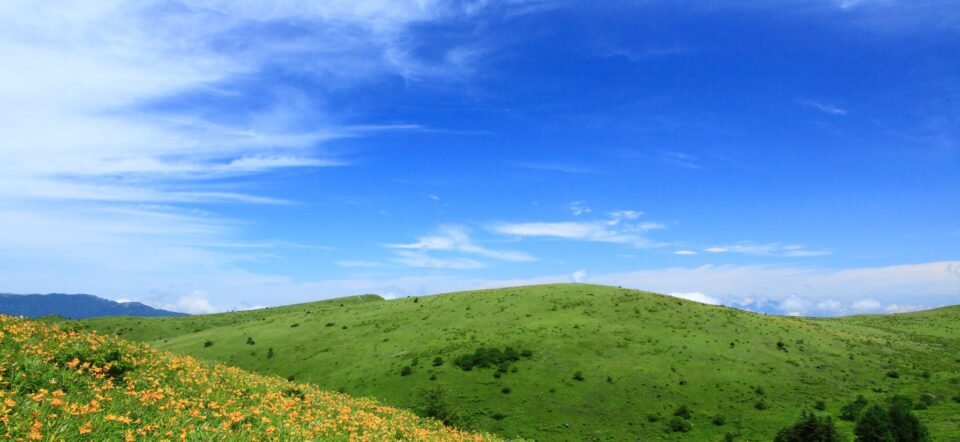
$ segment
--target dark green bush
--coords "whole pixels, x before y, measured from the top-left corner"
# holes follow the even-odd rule
[[[822,411],[826,410],[826,405],[825,401],[821,400],[817,400],[814,406],[816,410]]]
[[[888,400],[886,407],[879,404],[872,405],[864,411],[857,421],[854,431],[856,442],[930,442],[929,434],[911,409],[911,400],[903,396],[894,396]]]
[[[503,349],[480,347],[475,350],[473,354],[469,354],[463,355],[454,360],[454,364],[458,366],[466,372],[474,368],[487,368],[493,366],[509,366],[509,364],[520,359],[520,353],[513,348],[508,346]]]
[[[409,376],[413,371],[411,366],[404,366],[400,372],[401,376]]]
[[[423,416],[436,419],[447,425],[460,425],[462,422],[461,414],[457,408],[449,403],[447,399],[449,392],[442,384],[437,383],[418,391],[423,405],[420,410]]]
[[[831,417],[818,417],[812,413],[807,413],[805,410],[798,421],[792,425],[781,430],[774,439],[774,442],[840,442],[841,438]]]
[[[767,404],[763,401],[759,401],[755,403],[754,407],[758,410],[764,410],[767,408]]]
[[[204,342],[204,347],[211,347],[214,343],[212,341],[208,340]]]
[[[443,365],[444,361],[442,357],[435,357],[432,363],[433,366],[439,366]]]
[[[721,426],[725,425],[725,418],[721,416],[714,416],[711,420],[712,423],[717,426]]]
[[[852,421],[856,420],[868,403],[867,399],[862,395],[858,395],[855,400],[843,406],[841,409],[839,418],[843,420]]]
[[[575,372],[572,378],[575,380],[580,381],[584,381],[585,378],[584,377],[581,371],[576,371],[578,372]]]
[[[669,422],[669,429],[674,432],[689,432],[692,428],[692,424],[684,418],[678,416],[674,416]]]
[[[680,417],[686,419],[690,419],[692,414],[690,409],[685,405],[682,405],[677,408],[673,414],[675,416]]]

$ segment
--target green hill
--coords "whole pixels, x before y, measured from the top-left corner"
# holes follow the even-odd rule
[[[386,301],[371,295],[237,313],[167,318],[102,318],[82,321],[87,326],[166,349],[247,369],[286,377],[359,396],[369,396],[398,407],[424,410],[426,387],[442,385],[446,402],[462,411],[457,423],[470,429],[544,440],[723,440],[729,434],[740,440],[771,440],[777,431],[823,400],[824,414],[839,415],[840,408],[859,394],[876,401],[895,393],[917,398],[926,392],[933,395],[932,406],[916,411],[937,441],[960,441],[960,357],[960,307],[907,314],[818,319],[762,315],[616,287],[559,284],[448,294]],[[690,409],[690,433],[671,433],[667,423],[681,405]],[[853,425],[841,420],[840,429],[848,434]]]

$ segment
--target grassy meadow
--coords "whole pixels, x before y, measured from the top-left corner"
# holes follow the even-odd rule
[[[172,318],[109,317],[81,321],[82,326],[163,349],[360,397],[370,397],[392,406],[441,416],[461,428],[535,440],[772,440],[777,430],[795,421],[803,409],[838,417],[841,408],[860,394],[875,402],[897,393],[925,401],[916,412],[938,442],[960,440],[960,306],[907,314],[818,319],[762,315],[616,287],[575,284],[555,284],[388,300],[369,295],[243,312]],[[674,414],[686,414],[687,432],[673,430]],[[849,435],[853,423],[840,420],[839,429]]]

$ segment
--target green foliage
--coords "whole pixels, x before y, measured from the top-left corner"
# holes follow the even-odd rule
[[[447,425],[460,426],[463,422],[462,415],[458,408],[450,403],[449,398],[450,392],[443,384],[436,383],[419,390],[418,394],[421,405],[418,410],[422,416],[436,419]]]
[[[521,355],[517,350],[512,347],[508,346],[503,349],[495,348],[479,347],[471,354],[466,354],[459,357],[453,363],[466,371],[471,370],[476,367],[481,368],[487,368],[493,366],[497,366],[502,368],[501,372],[506,372],[509,364],[520,359]]]
[[[252,337],[247,337],[246,344],[249,345],[255,345],[255,342]]]
[[[814,408],[819,411],[825,411],[826,409],[826,402],[822,400],[818,400],[814,405]]]
[[[444,361],[443,358],[438,356],[433,359],[432,364],[435,368],[436,367],[443,365]]]
[[[856,399],[842,407],[840,413],[840,419],[848,421],[853,421],[857,419],[869,403],[863,395],[858,395]]]
[[[854,432],[856,442],[929,442],[930,438],[927,430],[912,411],[911,406],[912,401],[908,398],[903,396],[896,396],[889,399],[887,405],[875,404],[867,408],[857,420]]]
[[[763,401],[757,401],[754,406],[755,409],[760,410],[764,410],[767,408],[767,404]]]
[[[775,437],[774,442],[839,442],[842,440],[831,417],[819,417],[811,413],[804,411],[798,421],[792,425],[781,430]]]
[[[674,411],[673,415],[677,417],[680,417],[686,419],[690,419],[692,414],[690,409],[685,405],[681,405]]]
[[[674,416],[668,423],[668,427],[670,431],[677,432],[689,432],[692,428],[692,424],[687,420],[682,417],[678,416]]]
[[[400,375],[403,376],[407,376],[411,375],[413,371],[411,366],[407,365],[409,366],[404,366],[401,370]]]
[[[583,374],[582,371],[576,371],[572,377],[572,379],[579,381],[584,381],[585,379]]]
[[[214,345],[213,341],[208,340],[204,342],[203,346],[206,348],[206,347],[210,347]]]

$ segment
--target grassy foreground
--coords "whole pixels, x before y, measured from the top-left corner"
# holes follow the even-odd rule
[[[462,427],[537,440],[661,440],[748,441],[771,440],[779,429],[794,422],[804,409],[838,417],[843,406],[861,394],[874,403],[896,394],[934,401],[917,413],[937,441],[960,441],[960,404],[952,399],[960,394],[960,308],[953,307],[918,313],[823,319],[770,316],[696,303],[651,293],[605,286],[560,284],[458,293],[386,301],[372,295],[244,312],[176,318],[106,318],[82,321],[86,326],[182,353],[362,396],[370,396],[393,406],[423,411],[433,400],[418,392],[439,385],[445,407],[458,412],[453,422]],[[455,363],[480,348],[502,351],[529,352],[514,359],[465,368]],[[687,409],[688,432],[674,432],[670,423],[680,406]],[[842,434],[852,434],[852,422],[838,421]]]
[[[26,320],[0,315],[0,440],[95,440],[99,441],[154,440],[222,441],[227,440],[289,441],[294,440],[355,441],[411,440],[420,441],[493,441],[497,438],[461,432],[404,411],[380,405],[373,400],[353,398],[343,394],[326,392],[309,385],[293,383],[277,377],[252,374],[236,368],[199,362],[192,357],[175,355],[146,346],[43,322]]]

